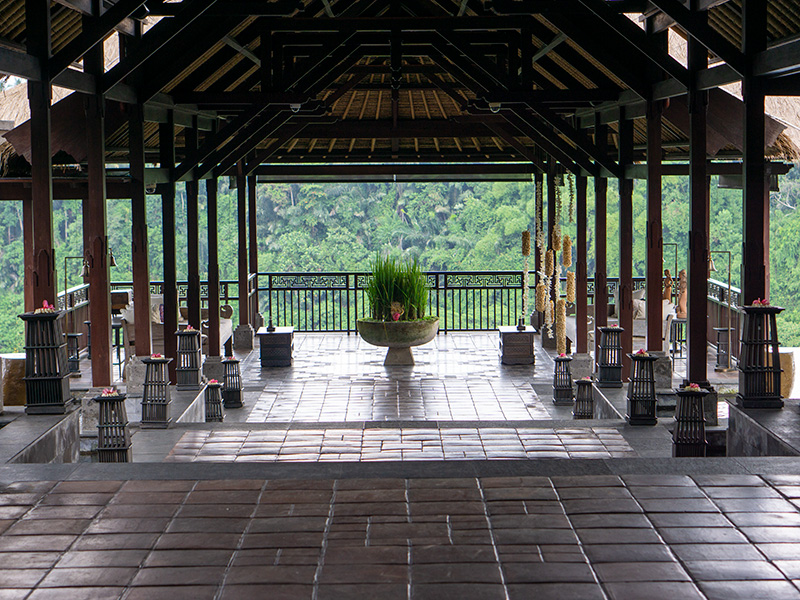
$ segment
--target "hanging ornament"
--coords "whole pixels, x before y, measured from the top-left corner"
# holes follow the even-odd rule
[[[566,290],[566,299],[568,303],[574,304],[576,300],[576,281],[575,272],[571,271],[567,271]]]
[[[561,224],[562,202],[561,185],[556,185],[555,190],[555,222],[553,231],[552,248],[561,248]],[[555,182],[558,184],[558,178]]]
[[[562,262],[563,266],[567,268],[572,265],[572,241],[569,235],[565,234],[562,240]]]
[[[536,310],[543,313],[546,311],[547,301],[547,287],[544,281],[542,281],[536,285],[535,292],[535,296]]]
[[[552,277],[554,272],[555,260],[555,255],[554,250],[550,249],[546,251],[545,260],[545,275],[548,277]]]
[[[559,299],[556,306],[556,336],[557,354],[566,354],[566,301],[563,299]]]
[[[575,223],[574,214],[575,187],[574,175],[570,174],[568,179],[569,185],[569,223]]]

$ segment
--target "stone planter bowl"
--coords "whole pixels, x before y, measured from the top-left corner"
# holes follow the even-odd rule
[[[368,343],[376,346],[389,348],[384,362],[384,366],[405,365],[415,365],[411,347],[420,345],[430,342],[438,332],[439,318],[411,321],[399,321],[395,322],[387,321],[357,320],[357,329],[362,338]]]

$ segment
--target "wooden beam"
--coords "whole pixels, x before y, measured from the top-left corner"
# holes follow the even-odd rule
[[[205,139],[199,148],[191,150],[180,164],[175,169],[173,175],[174,180],[179,181],[203,177],[191,172],[202,163],[206,161],[226,142],[267,109],[262,106],[254,106],[226,124],[221,129]]]
[[[180,3],[180,10],[173,18],[162,19],[143,35],[135,50],[102,76],[100,88],[104,94],[141,66],[154,52],[163,47],[177,35],[201,16],[214,4],[217,0],[189,0]]]
[[[86,127],[87,181],[88,193],[83,202],[83,221],[84,255],[89,267],[89,319],[92,323],[92,387],[109,387],[113,380],[112,373],[110,279],[108,255],[105,146],[105,102],[103,96],[91,95],[86,100]],[[103,69],[103,56],[102,47],[94,47],[87,52],[85,63],[86,70],[95,75]],[[84,21],[92,18],[84,16]]]
[[[617,303],[616,309],[619,319],[619,324],[623,331],[621,335],[622,351],[622,377],[624,382],[630,372],[630,360],[627,355],[633,351],[633,306],[632,302],[633,284],[632,270],[633,264],[633,181],[620,176],[618,180],[619,198],[619,258],[620,262]],[[633,120],[622,118],[619,123],[618,140],[619,164],[627,164],[632,161],[633,135]]]
[[[753,64],[753,74],[757,76],[766,77],[780,77],[793,74],[800,72],[800,39],[794,38],[775,45],[767,49],[757,51]]]
[[[764,151],[765,139],[765,102],[763,81],[755,72],[755,64],[751,63],[743,81],[743,95],[746,100],[744,107],[744,137],[743,160],[744,184],[743,217],[743,245],[742,296],[739,301],[744,305],[751,304],[756,298],[767,298],[769,294],[769,209],[768,180],[766,176]],[[743,49],[747,57],[755,56],[765,50],[767,35],[767,4],[756,0],[743,0]]]
[[[524,25],[526,19],[518,17],[474,16],[461,17],[443,16],[379,16],[381,17],[330,18],[326,19],[306,18],[276,19],[269,21],[268,28],[272,31],[307,32],[362,32],[387,33],[392,31],[463,32],[473,32],[517,30]],[[235,14],[232,10],[227,14]]]
[[[201,326],[200,274],[199,269],[199,185],[197,180],[190,180],[185,183],[186,197],[187,247],[187,318],[190,325],[199,331]],[[197,130],[193,128],[185,128],[184,133],[186,151],[190,151],[197,148],[198,143]]]
[[[247,176],[248,200],[248,256],[249,274],[259,274],[258,263],[258,246],[257,201],[257,176]],[[256,284],[256,289],[254,301],[257,308],[258,306],[258,287]]]
[[[594,354],[596,363],[600,355],[599,348],[601,335],[600,328],[606,326],[608,322],[607,254],[607,179],[595,174],[594,179],[595,207],[595,230],[594,234],[595,244],[594,307],[595,327],[594,344],[595,342]],[[595,124],[595,143],[599,149],[604,150],[607,146],[608,127],[597,120]]]
[[[176,384],[177,339],[174,333],[178,328],[178,316],[177,307],[178,301],[176,259],[175,179],[169,178],[167,183],[159,184],[158,189],[162,199],[163,271],[164,287],[163,291],[164,303],[164,350],[165,356],[173,359],[169,364],[170,382]],[[159,124],[160,166],[170,172],[174,169],[174,123],[171,118],[172,114],[170,111],[168,122]]]
[[[707,380],[707,287],[709,248],[709,223],[710,215],[709,182],[707,167],[707,110],[708,96],[706,92],[690,88],[689,104],[690,132],[690,174],[689,178],[690,196],[689,252],[688,267],[687,362],[687,380],[703,385]],[[693,73],[707,68],[708,56],[706,49],[697,40],[690,38],[688,48],[688,66]]]
[[[246,178],[244,174],[244,161],[239,161],[237,168],[236,182],[237,198],[237,222],[238,244],[238,285],[239,307],[239,326],[250,324],[249,317],[248,286],[247,215]]]
[[[137,357],[150,357],[152,345],[151,319],[149,298],[150,294],[149,247],[147,223],[147,207],[145,173],[145,154],[143,110],[142,105],[132,105],[129,109],[128,127],[129,131],[129,159],[131,179],[131,245],[133,290],[134,298],[142,299],[134,304],[135,351]]]
[[[612,10],[604,0],[576,0],[580,4],[592,13],[600,20],[606,24],[624,40],[628,43],[629,50],[640,53],[660,68],[667,74],[679,82],[687,89],[690,84],[687,70],[664,50],[650,40],[645,32],[624,15],[619,14]]]
[[[472,163],[464,165],[446,164],[363,164],[328,165],[322,170],[318,165],[261,165],[255,171],[259,182],[301,182],[312,178],[316,181],[340,182],[349,181],[473,181],[496,180],[530,181],[535,168],[528,161],[517,163],[489,164]]]
[[[488,121],[487,125],[491,130],[494,133],[518,152],[525,158],[530,161],[537,171],[543,173],[545,169],[545,165],[539,157],[535,153],[532,148],[527,147],[519,141],[504,127],[500,124]]]
[[[219,328],[220,311],[220,285],[218,239],[218,221],[217,178],[206,179],[208,238],[208,310],[209,314],[208,341],[208,356],[219,357],[221,344]]]
[[[530,107],[533,112],[544,121],[569,139],[576,146],[578,150],[584,153],[607,171],[608,175],[620,177],[621,173],[620,165],[611,160],[605,152],[601,152],[581,131],[575,128],[568,122],[550,109],[539,105],[535,105]]]
[[[662,229],[662,143],[663,109],[660,102],[650,102],[647,121],[647,246],[646,281],[647,317],[647,351],[663,352],[662,331],[663,308],[662,297],[663,242]]]
[[[40,307],[44,301],[56,305],[56,290],[52,224],[52,173],[51,150],[51,86],[49,77],[45,71],[41,81],[28,83],[28,99],[31,117],[31,174],[32,180],[31,201],[32,242],[30,263],[33,272],[26,273],[26,285],[32,286],[29,293],[35,307]],[[25,18],[28,26],[27,51],[43,64],[48,60],[51,48],[50,32],[51,26],[49,4],[41,0],[25,0]]]
[[[537,118],[526,112],[512,107],[509,111],[503,111],[503,115],[508,119],[511,124],[533,140],[537,144],[542,146],[545,151],[554,156],[572,172],[578,172],[579,167],[591,173],[595,172],[596,166],[581,152],[572,147],[546,124],[541,123]]]
[[[48,65],[50,76],[54,77],[69,67],[72,63],[81,59],[89,50],[109,36],[120,23],[144,4],[146,0],[116,0],[118,1],[100,16],[90,19],[88,24],[84,18],[85,25],[79,34],[55,55],[51,59]]]
[[[589,351],[588,347],[587,288],[588,281],[587,272],[588,253],[587,234],[587,178],[582,175],[576,175],[575,179],[576,193],[576,227],[577,231],[575,264],[576,276],[576,351],[580,354],[585,354]]]
[[[668,15],[682,28],[711,52],[724,61],[740,75],[744,75],[744,58],[740,50],[734,46],[721,34],[708,25],[706,14],[692,11],[677,0],[650,0],[655,6]]]

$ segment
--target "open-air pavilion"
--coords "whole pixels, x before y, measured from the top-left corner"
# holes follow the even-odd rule
[[[624,392],[595,392],[614,413],[574,427],[568,411],[543,402],[552,381],[553,357],[536,341],[537,368],[506,367],[495,361],[495,334],[442,333],[414,370],[375,370],[361,379],[350,358],[370,353],[356,339],[312,333],[297,341],[294,368],[273,373],[260,367],[253,332],[265,320],[287,325],[276,303],[281,283],[258,270],[256,200],[258,182],[530,180],[545,196],[536,219],[541,231],[532,270],[543,271],[542,250],[559,250],[557,198],[565,177],[575,177],[577,223],[573,352],[593,372],[609,306],[606,225],[608,180],[618,180],[620,269],[614,293],[622,357],[634,351],[633,181],[647,182],[646,351],[657,355],[665,350],[661,179],[668,175],[688,176],[690,193],[685,380],[709,388],[708,351],[722,306],[735,312],[738,337],[740,307],[769,296],[769,188],[799,154],[783,123],[767,115],[767,98],[798,95],[800,3],[791,0],[188,0],[178,1],[0,0],[0,72],[25,79],[28,119],[4,129],[0,199],[24,202],[25,312],[60,301],[52,222],[53,199],[82,200],[86,286],[60,300],[76,333],[84,320],[91,322],[90,388],[114,384],[113,301],[106,212],[108,198],[130,199],[133,321],[123,340],[129,380],[156,349],[149,296],[163,294],[160,342],[176,383],[180,319],[207,333],[206,374],[221,372],[222,344],[230,339],[241,362],[247,412],[218,427],[180,424],[166,431],[137,430],[134,458],[175,464],[12,466],[0,467],[0,553],[10,569],[9,597],[230,597],[633,598],[668,592],[683,598],[800,597],[795,547],[800,540],[796,459],[725,458],[671,459],[667,428],[637,428],[623,423]],[[714,174],[740,185],[743,195],[741,290],[709,285],[709,181]],[[216,216],[218,179],[232,177],[238,193],[238,257],[218,257],[216,218],[199,231],[198,194],[204,188],[209,216]],[[762,453],[799,454],[788,404],[785,410],[739,411],[743,423],[780,446],[752,443]],[[146,214],[148,193],[162,197],[164,281],[151,283]],[[176,247],[176,186],[186,186],[187,247]],[[235,298],[233,330],[222,336],[220,304]],[[200,281],[200,234],[208,236],[208,281]],[[220,282],[219,261],[237,261],[237,282]],[[177,281],[177,252],[188,255],[188,280]],[[516,324],[517,310],[479,330]],[[595,272],[587,273],[587,237],[592,234]],[[550,277],[547,294],[557,303],[561,287]],[[341,288],[357,297],[358,275]],[[448,349],[460,358],[440,369]],[[593,185],[595,206],[587,206],[587,186]]]

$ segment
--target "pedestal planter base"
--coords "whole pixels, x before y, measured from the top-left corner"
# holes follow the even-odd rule
[[[410,348],[432,341],[438,331],[439,318],[413,321],[404,321],[390,322],[366,320],[357,320],[357,328],[360,335],[366,342],[376,346],[389,348],[384,362],[384,366],[402,366],[415,364]]]
[[[416,364],[410,347],[394,348],[389,347],[384,362],[384,366],[407,366]]]

